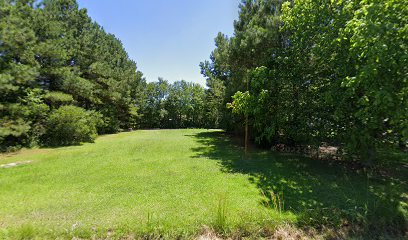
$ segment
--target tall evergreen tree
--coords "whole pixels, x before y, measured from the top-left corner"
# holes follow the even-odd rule
[[[98,112],[103,119],[103,123],[98,125],[99,132],[116,132],[120,129],[134,128],[138,126],[140,119],[139,109],[143,103],[144,79],[141,73],[137,69],[135,62],[130,60],[120,41],[112,35],[107,33],[96,23],[92,22],[85,9],[79,9],[77,2],[73,0],[46,0],[42,1],[14,0],[12,1],[1,1],[0,6],[0,112],[0,145],[3,150],[12,146],[27,146],[38,143],[40,136],[47,131],[44,127],[51,110],[55,110],[64,105],[75,105],[90,111]]]

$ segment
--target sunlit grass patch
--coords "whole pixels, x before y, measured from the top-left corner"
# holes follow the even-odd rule
[[[355,224],[365,231],[373,227],[392,229],[388,226],[394,224],[394,230],[399,230],[406,219],[406,205],[402,204],[406,185],[401,179],[387,180],[352,172],[321,162],[293,155],[279,155],[266,151],[254,150],[244,157],[241,147],[236,145],[219,130],[152,130],[102,136],[93,144],[52,149],[28,150],[12,155],[2,156],[0,162],[16,162],[28,159],[33,163],[0,170],[0,238],[38,237],[42,238],[83,238],[102,237],[119,238],[125,236],[156,236],[188,238],[194,237],[204,229],[210,229],[221,237],[233,234],[262,237],[272,234],[280,225],[289,223],[300,227],[311,226],[318,228],[322,225],[339,229]]]

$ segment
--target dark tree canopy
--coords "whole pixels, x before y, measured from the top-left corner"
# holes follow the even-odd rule
[[[222,89],[223,103],[217,107],[224,128],[239,132],[243,130],[244,116],[249,118],[251,137],[259,143],[270,146],[279,143],[292,145],[328,143],[343,147],[346,152],[356,155],[372,163],[378,148],[402,146],[406,145],[408,138],[408,65],[407,58],[408,54],[407,39],[408,8],[404,0],[378,0],[340,1],[321,0],[315,1],[297,0],[293,1],[257,0],[241,2],[239,18],[234,24],[235,31],[232,38],[219,33],[215,40],[216,48],[212,53],[209,61],[201,63],[202,74],[207,78],[208,92],[215,92]],[[225,107],[226,102],[233,109],[233,112]]]
[[[84,109],[89,112],[94,112],[101,116],[103,123],[98,126],[98,133],[114,133],[120,129],[133,128],[137,127],[139,115],[138,110],[141,106],[144,80],[141,73],[137,70],[135,62],[130,60],[120,41],[112,35],[107,33],[96,23],[91,20],[87,14],[86,9],[79,9],[75,0],[49,0],[39,1],[16,0],[16,1],[0,1],[0,113],[0,147],[3,149],[14,146],[27,146],[39,144],[40,136],[51,130],[46,128],[45,122],[52,111],[66,105],[73,105]]]

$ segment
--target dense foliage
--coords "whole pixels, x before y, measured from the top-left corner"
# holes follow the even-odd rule
[[[99,119],[95,129],[99,133],[114,133],[122,129],[149,128],[181,128],[194,127],[223,128],[240,133],[248,123],[251,139],[262,145],[269,146],[281,143],[295,145],[328,143],[342,147],[349,156],[358,156],[370,162],[374,162],[376,149],[386,146],[405,146],[408,138],[408,103],[407,64],[408,8],[403,0],[361,0],[357,1],[327,0],[298,0],[285,2],[280,0],[262,0],[242,1],[238,20],[234,22],[234,35],[229,37],[221,33],[215,38],[216,47],[209,60],[200,64],[202,73],[207,79],[207,89],[197,84],[179,81],[172,84],[162,79],[157,82],[147,83],[125,51],[120,41],[106,32],[87,15],[86,9],[79,9],[75,0],[9,0],[0,2],[0,150],[46,143],[51,129],[51,116],[56,116],[58,109],[68,106],[80,107],[82,112],[93,113]]]
[[[235,31],[232,38],[219,33],[216,39],[216,49],[212,52],[210,61],[201,63],[202,73],[207,77],[209,92],[221,91],[224,98],[217,108],[224,123],[223,127],[231,130],[242,131],[246,116],[249,120],[252,138],[261,144],[270,146],[279,143],[292,145],[328,143],[340,146],[350,155],[359,156],[368,162],[374,162],[377,148],[404,146],[408,138],[408,38],[408,8],[405,0],[361,0],[357,1],[327,0],[298,0],[285,2],[278,0],[241,1],[239,18],[234,24]],[[225,108],[227,103],[232,110]]]
[[[205,101],[206,95],[205,90],[201,85],[184,81],[178,81],[171,84],[167,81],[160,78],[158,82],[146,83],[146,96],[143,111],[142,109],[143,116],[141,125],[145,128],[186,128],[195,127],[197,128],[206,126]]]
[[[84,133],[87,137],[78,137],[76,134],[84,130],[78,121],[80,116],[90,111],[99,118],[96,131],[100,133],[114,133],[119,131],[143,127],[150,128],[177,128],[210,126],[205,119],[214,112],[207,110],[205,103],[207,96],[204,88],[199,85],[182,81],[171,84],[163,80],[156,83],[147,83],[133,61],[129,58],[121,43],[114,35],[106,33],[101,26],[91,20],[85,9],[79,9],[76,0],[10,0],[0,2],[0,150],[8,150],[24,146],[32,146],[42,144],[69,144],[92,140],[96,134],[92,124]],[[210,94],[210,99],[219,98],[219,95]],[[75,116],[69,116],[68,112],[72,112]]]
[[[0,2],[0,148],[4,150],[11,147],[28,146],[38,144],[41,136],[48,131],[47,136],[52,138],[54,143],[60,142],[66,144],[74,139],[83,141],[89,138],[78,138],[74,132],[83,130],[78,122],[75,130],[70,131],[68,127],[58,135],[52,122],[62,120],[69,109],[79,115],[72,116],[71,122],[86,110],[93,110],[101,115],[104,124],[98,124],[98,133],[111,133],[116,132],[120,129],[135,127],[139,116],[137,111],[141,104],[142,87],[144,82],[141,73],[137,71],[135,63],[130,60],[120,41],[112,35],[107,33],[96,23],[91,21],[85,9],[79,9],[75,0],[45,0],[40,2],[31,0],[12,0]],[[66,105],[78,106],[67,108],[55,110]],[[95,130],[91,129],[90,136],[95,134]],[[71,139],[67,143],[64,138]],[[60,126],[62,131],[65,126]],[[62,139],[56,141],[58,137]]]
[[[49,145],[53,146],[70,145],[78,144],[82,142],[91,142],[96,138],[97,134],[97,127],[100,120],[99,116],[94,113],[96,112],[86,111],[82,108],[74,106],[62,106],[52,112],[49,116],[45,125],[47,130],[43,137],[44,141]]]

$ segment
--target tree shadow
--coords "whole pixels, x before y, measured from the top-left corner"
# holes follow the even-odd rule
[[[351,235],[358,235],[371,238],[378,238],[383,235],[392,236],[405,236],[407,232],[408,195],[407,178],[403,179],[388,179],[374,174],[370,174],[365,171],[352,171],[343,164],[339,164],[332,162],[315,160],[301,156],[286,154],[276,154],[269,151],[253,149],[245,156],[242,149],[231,138],[221,131],[208,131],[191,135],[201,146],[193,149],[195,158],[200,158],[217,161],[224,172],[231,173],[240,173],[248,175],[248,180],[259,188],[260,194],[260,203],[266,207],[273,205],[273,195],[283,196],[284,211],[290,211],[297,215],[297,222],[301,227],[310,226],[317,228],[325,226],[343,230]],[[269,202],[265,202],[261,196],[267,196]]]

